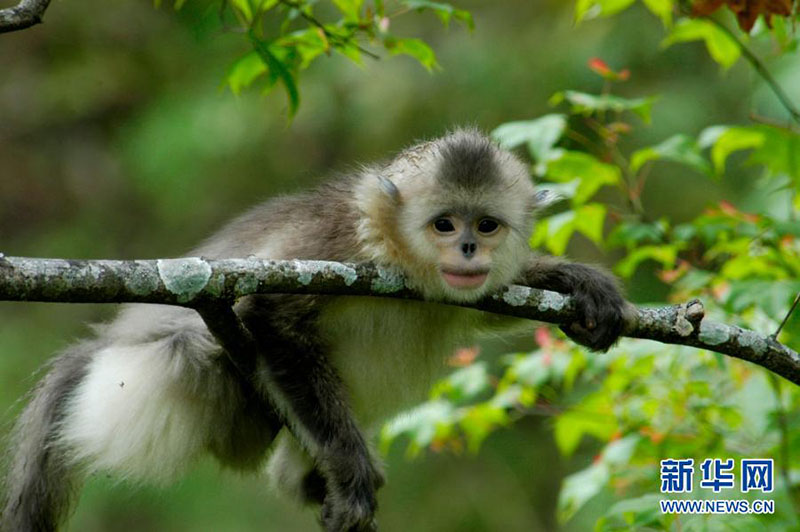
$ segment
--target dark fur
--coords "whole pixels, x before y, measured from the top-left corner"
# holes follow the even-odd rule
[[[256,380],[267,387],[277,385],[280,393],[290,405],[292,417],[290,425],[299,424],[313,440],[317,449],[316,457],[321,476],[327,480],[321,517],[324,530],[368,530],[373,528],[373,516],[377,506],[375,492],[383,483],[382,475],[373,465],[366,443],[350,411],[343,386],[334,368],[329,365],[326,353],[328,349],[316,328],[317,310],[325,298],[310,296],[300,298],[289,296],[254,296],[246,300],[238,310],[247,328],[253,332],[257,343],[270,353],[265,359],[265,374]],[[264,394],[275,393],[274,389],[263,389]],[[318,492],[311,499],[320,497]]]
[[[437,178],[442,183],[457,189],[474,190],[484,187],[491,187],[499,182],[499,172],[495,158],[496,149],[487,137],[471,134],[455,135],[451,141],[442,148],[442,160]]]

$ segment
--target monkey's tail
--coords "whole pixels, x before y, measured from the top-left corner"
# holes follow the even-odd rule
[[[77,489],[83,475],[58,440],[60,422],[63,417],[67,400],[85,376],[93,353],[98,350],[98,340],[75,345],[52,361],[48,371],[34,390],[31,398],[11,433],[10,448],[5,466],[5,476],[0,497],[0,532],[51,532],[56,530],[69,513]]]

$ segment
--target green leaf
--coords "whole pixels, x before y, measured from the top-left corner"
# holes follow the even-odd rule
[[[612,466],[619,467],[628,465],[633,454],[641,438],[637,434],[632,434],[622,438],[612,441],[606,446],[601,454],[600,460]]]
[[[670,27],[672,23],[672,16],[674,5],[673,0],[643,0],[646,7],[654,14],[660,18],[665,27]]]
[[[479,362],[457,370],[435,385],[431,393],[434,398],[445,396],[452,401],[461,401],[472,398],[490,388],[490,376],[485,363]]]
[[[659,522],[660,513],[659,506],[659,500],[664,499],[664,495],[659,493],[651,493],[639,497],[626,499],[617,502],[610,507],[604,517],[609,520],[615,518],[619,519],[619,523],[617,527],[602,528],[602,530],[618,530],[622,527],[646,527],[661,528],[656,526]]]
[[[607,243],[609,247],[626,247],[629,251],[635,247],[643,243],[649,243],[656,244],[663,241],[668,224],[663,220],[653,223],[631,222],[624,222],[616,225],[607,239]]]
[[[403,39],[388,38],[384,41],[384,45],[391,55],[397,55],[404,54],[413,57],[419,61],[429,72],[439,68],[434,51],[423,41],[415,38]]]
[[[569,90],[553,94],[549,101],[550,105],[556,105],[566,100],[571,106],[571,112],[578,114],[590,114],[609,111],[617,112],[630,111],[635,113],[646,123],[650,123],[652,105],[658,98],[654,96],[644,98],[628,99],[608,94],[595,95]]]
[[[550,377],[550,367],[546,362],[541,353],[536,352],[531,354],[519,355],[514,357],[507,371],[507,377],[512,380],[534,388],[538,387],[546,382]]]
[[[767,167],[774,174],[785,174],[794,180],[796,186],[800,185],[800,135],[788,129],[770,126],[754,126],[763,137],[763,141],[752,154],[747,163],[752,164],[761,164]]]
[[[558,521],[562,524],[570,519],[591,499],[600,492],[610,479],[609,467],[605,463],[597,462],[582,470],[565,477],[558,497],[557,512]]]
[[[253,13],[250,0],[230,0],[231,5],[241,16],[248,25],[252,24],[253,20]]]
[[[589,204],[582,206],[576,210],[568,210],[541,220],[537,225],[531,240],[531,246],[536,247],[542,244],[553,254],[560,255],[564,253],[571,237],[575,231],[579,231],[598,245],[602,242],[604,222],[607,207],[599,204]]]
[[[425,403],[396,417],[384,425],[381,431],[380,446],[383,453],[387,453],[392,442],[401,435],[406,435],[412,439],[413,446],[409,448],[409,455],[416,455],[423,448],[429,445],[441,431],[441,427],[445,427],[455,422],[455,408],[449,402],[442,400],[438,400]]]
[[[725,130],[717,139],[712,149],[711,154],[712,161],[715,169],[720,174],[724,172],[726,160],[730,154],[736,151],[760,147],[765,141],[763,133],[754,128],[742,127],[732,127]]]
[[[300,62],[298,68],[303,69],[307,68],[312,61],[320,55],[328,51],[330,47],[329,43],[318,28],[308,28],[308,29],[297,31],[280,38],[274,43],[278,46],[294,48],[299,54],[300,58]]]
[[[607,441],[617,429],[617,424],[613,414],[611,400],[607,394],[596,393],[586,397],[572,409],[567,411],[556,418],[555,429],[555,441],[561,453],[565,456],[571,456],[585,434],[592,435],[603,441]]]
[[[734,312],[738,314],[747,309],[753,307],[760,308],[770,316],[779,320],[785,315],[795,294],[800,293],[800,282],[791,280],[751,280],[744,280],[732,281],[725,303]]]
[[[594,203],[581,206],[577,211],[575,221],[575,229],[587,237],[596,244],[600,245],[602,241],[604,224],[607,208],[603,205]]]
[[[497,427],[506,425],[511,421],[505,409],[497,407],[489,403],[483,403],[467,408],[459,421],[459,423],[467,438],[468,450],[473,453],[477,453],[482,443],[489,434]]]
[[[574,221],[576,214],[574,210],[570,210],[547,218],[546,226],[547,232],[545,243],[547,249],[556,255],[561,255],[565,252],[569,241],[575,229]]]
[[[337,43],[334,48],[336,51],[350,60],[354,63],[358,65],[363,65],[363,63],[361,51],[358,46],[348,41],[343,43]]]
[[[451,5],[447,3],[429,1],[425,0],[407,0],[402,3],[411,9],[423,10],[428,9],[433,11],[441,21],[445,27],[448,27],[452,17],[460,21],[466,25],[470,30],[474,30],[474,21],[470,12],[465,10],[455,8]]]
[[[702,173],[711,174],[712,168],[708,161],[702,156],[697,141],[685,135],[678,134],[656,145],[641,149],[633,153],[630,164],[632,173],[636,173],[647,161],[667,160],[684,164],[693,168]]]
[[[672,245],[644,246],[636,249],[619,262],[613,270],[622,277],[627,278],[633,275],[638,265],[645,260],[654,260],[658,262],[665,268],[670,268],[674,266],[679,247],[676,243]]]
[[[535,403],[536,391],[529,387],[524,387],[516,384],[512,384],[498,389],[498,393],[490,399],[490,404],[495,407],[506,409],[521,405],[524,406],[530,406]]]
[[[567,125],[566,115],[561,114],[549,114],[533,120],[511,122],[500,125],[490,134],[503,148],[512,149],[522,144],[526,144],[531,155],[538,162],[546,162],[555,145],[562,137]]]
[[[698,146],[702,149],[708,148],[714,145],[717,141],[730,127],[726,125],[716,125],[714,126],[709,126],[702,131],[698,137]]]
[[[267,71],[267,67],[257,52],[251,51],[240,58],[232,65],[226,77],[226,83],[234,94],[240,94],[242,89],[251,85],[255,79],[262,75]]]
[[[575,206],[583,204],[597,192],[602,186],[619,184],[621,177],[621,172],[618,167],[602,162],[588,153],[575,151],[563,151],[560,157],[548,162],[546,170],[546,178],[556,182],[568,182],[578,178],[580,181],[572,199]]]
[[[576,23],[583,20],[595,18],[601,16],[611,16],[626,9],[632,5],[635,0],[578,0],[575,9],[575,19]]]
[[[640,439],[637,435],[631,435],[624,438],[610,442],[604,449],[599,457],[592,465],[565,478],[559,496],[557,507],[559,521],[563,523],[571,518],[587,502],[600,492],[608,483],[611,478],[612,469],[627,465]]]
[[[662,47],[667,47],[679,42],[687,42],[700,40],[704,41],[711,57],[725,69],[731,67],[740,57],[741,51],[738,45],[731,36],[708,20],[681,18],[673,27],[670,33],[662,42]]]
[[[360,18],[360,10],[363,4],[363,0],[332,0],[334,4],[343,14],[348,21],[358,21]]]
[[[548,232],[548,227],[547,218],[545,218],[540,220],[534,224],[534,229],[530,239],[529,244],[532,248],[537,248],[545,244],[547,238]]]
[[[293,117],[296,113],[299,106],[299,94],[294,76],[287,66],[277,58],[271,49],[270,45],[256,37],[251,29],[250,37],[255,50],[269,69],[269,74],[272,80],[280,79],[286,90],[289,101],[289,118]]]

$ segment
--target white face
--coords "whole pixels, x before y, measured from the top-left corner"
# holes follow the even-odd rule
[[[502,221],[487,214],[472,215],[467,213],[457,214],[445,212],[434,217],[427,225],[426,236],[431,244],[438,250],[438,271],[442,280],[450,287],[457,290],[473,290],[481,288],[487,281],[492,265],[492,253],[505,239],[508,229]]]
[[[416,284],[428,297],[458,301],[475,301],[505,285],[511,284],[518,275],[529,253],[528,240],[530,222],[527,214],[523,215],[524,221],[517,220],[516,225],[507,221],[499,206],[488,202],[485,206],[475,203],[469,207],[419,206],[419,212],[414,213],[406,212],[404,218],[418,222],[403,224],[409,247],[420,267],[412,275]],[[525,227],[524,231],[519,230],[520,226]]]

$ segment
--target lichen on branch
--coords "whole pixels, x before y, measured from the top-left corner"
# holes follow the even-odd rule
[[[229,308],[239,298],[255,294],[313,294],[347,296],[369,296],[423,300],[421,296],[408,287],[400,273],[370,264],[351,264],[323,261],[295,260],[277,261],[252,258],[215,260],[198,257],[150,260],[78,260],[7,257],[0,254],[0,300],[19,301],[94,303],[152,303],[177,305],[197,309],[223,346],[247,345],[249,340],[235,337],[239,326],[231,313],[217,311]],[[763,367],[800,386],[800,355],[772,337],[734,326],[705,319],[703,305],[695,299],[686,304],[658,307],[636,307],[625,329],[625,336],[671,344],[688,345],[742,359]],[[568,295],[514,284],[475,303],[436,302],[482,310],[508,316],[559,324],[568,323],[575,320],[575,309]],[[213,320],[219,315],[226,319],[214,325]]]

